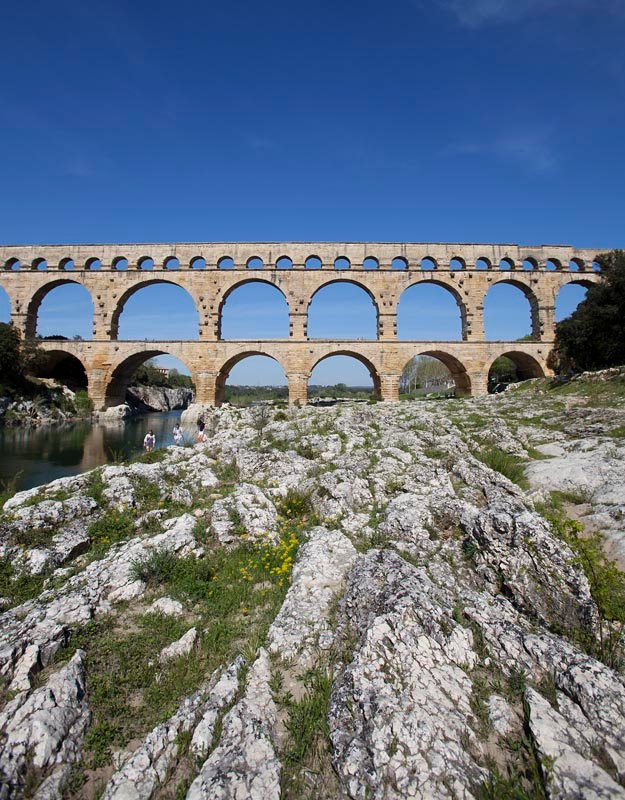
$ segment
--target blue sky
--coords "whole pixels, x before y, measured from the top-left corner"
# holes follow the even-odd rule
[[[527,243],[564,243],[605,248],[623,245],[625,208],[625,7],[622,0],[397,0],[391,3],[216,4],[106,1],[35,3],[5,5],[2,11],[3,75],[0,87],[0,238],[3,243],[246,240],[501,241]],[[242,336],[254,336],[252,312],[256,308],[264,324],[281,324],[261,295],[232,299],[230,310]],[[61,288],[48,299],[41,331],[56,330],[76,298]],[[148,317],[164,300],[147,294],[126,312],[148,337]],[[326,322],[341,316],[345,328],[362,320],[359,311],[344,314],[344,297],[327,299]],[[513,322],[521,330],[527,311],[515,311],[514,295],[500,301],[498,325]],[[192,324],[184,302],[166,296],[172,330]],[[444,323],[449,313],[443,300],[427,329]],[[74,321],[90,328],[84,310]],[[0,295],[0,319],[7,315]]]

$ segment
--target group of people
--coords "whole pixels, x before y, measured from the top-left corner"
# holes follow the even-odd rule
[[[143,442],[143,447],[146,452],[152,452],[156,445],[156,438],[153,430],[151,428],[145,436]],[[173,437],[175,445],[180,446],[184,443],[184,435],[181,427],[177,422],[173,429]],[[197,443],[205,443],[208,439],[206,434],[204,421],[201,418],[198,423]]]

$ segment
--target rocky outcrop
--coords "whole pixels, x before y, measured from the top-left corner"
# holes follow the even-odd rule
[[[174,388],[139,385],[127,388],[126,401],[134,413],[158,412],[185,409],[192,403],[194,394],[192,389],[181,387]]]
[[[465,798],[519,796],[625,798],[625,683],[616,669],[620,648],[605,653],[605,634],[618,628],[602,618],[577,558],[538,510],[545,485],[528,493],[480,460],[486,446],[518,459],[540,445],[578,453],[559,430],[557,443],[536,442],[536,397],[530,421],[514,423],[526,403],[512,392],[463,404],[345,405],[275,414],[259,437],[253,410],[190,408],[187,423],[203,417],[209,442],[189,448],[169,448],[159,463],[112,466],[17,495],[6,504],[0,523],[3,552],[18,580],[47,580],[40,594],[25,601],[8,594],[0,623],[0,673],[6,697],[0,716],[1,798],[18,797],[33,786],[41,797],[61,796],[72,776],[74,797],[87,797],[99,778],[106,798],[270,798],[316,796],[323,798]],[[154,646],[141,665],[128,655],[128,670],[140,669],[140,687],[129,698],[134,713],[146,699],[163,703],[163,713],[141,728],[139,711],[125,740],[98,721],[109,686],[102,674],[90,684],[90,670],[115,647],[97,636],[107,630],[123,655],[134,636]],[[112,739],[108,764],[91,766],[93,731]],[[164,694],[181,684],[186,693],[170,704]],[[63,657],[76,636],[83,636],[72,658]],[[30,531],[38,530],[37,547],[28,546]],[[622,457],[610,452],[616,470]]]

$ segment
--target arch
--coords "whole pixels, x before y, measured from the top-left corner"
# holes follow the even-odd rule
[[[508,340],[521,338],[529,335],[533,339],[540,339],[539,305],[538,300],[532,289],[523,282],[508,278],[502,278],[495,281],[489,288],[484,297],[484,327],[487,340]],[[492,298],[492,292],[501,293],[496,287],[509,285],[520,291],[528,302],[530,319],[529,332],[525,334],[520,333],[510,336],[490,336],[488,328],[498,328],[504,325],[515,324],[522,326],[520,317],[522,313],[520,309],[514,310],[514,300],[510,300],[511,295],[508,295],[508,302],[499,300],[497,307],[488,308]],[[514,312],[510,315],[510,305]]]
[[[85,263],[85,269],[90,270],[100,270],[102,266],[101,261],[98,257],[92,257],[87,259]]]
[[[475,269],[478,270],[488,270],[492,269],[492,262],[486,257],[480,257],[476,260]]]
[[[408,269],[408,263],[407,259],[401,256],[397,256],[392,259],[391,265],[391,269],[398,270],[404,270]]]
[[[351,262],[346,256],[340,256],[335,259],[334,264],[334,270],[349,270],[351,267]]]
[[[416,280],[401,293],[397,307],[397,336],[399,340],[415,340],[440,341],[465,340],[467,336],[467,310],[461,296],[457,290],[446,283],[438,280]],[[451,296],[455,302],[458,312],[450,313],[451,309],[443,309],[443,317],[438,319],[438,323],[445,322],[446,329],[457,323],[457,331],[450,335],[443,335],[442,328],[435,330],[435,316],[440,314],[441,309],[437,307],[437,298],[444,298],[443,303],[448,300],[447,294]],[[422,303],[417,313],[419,317],[425,317],[432,329],[427,331],[422,331],[414,325],[418,320],[417,315],[411,317],[411,305],[419,295],[426,297],[430,294],[430,303]],[[409,334],[419,332],[418,336]]]
[[[309,394],[309,387],[311,378],[316,368],[323,362],[337,356],[343,356],[352,358],[359,362],[365,367],[369,374],[373,384],[373,396],[378,399],[381,399],[381,380],[377,369],[369,359],[357,351],[350,349],[339,349],[321,357],[312,365],[307,378],[307,397]],[[345,381],[336,381],[338,383]]]
[[[21,269],[21,263],[19,259],[14,257],[15,258],[9,258],[5,263],[5,269],[8,271],[17,271]]]
[[[313,254],[307,257],[305,261],[305,269],[322,269],[323,264],[322,259],[318,256]]]
[[[463,395],[470,395],[472,390],[470,377],[464,365],[460,360],[453,355],[443,350],[431,350],[421,351],[407,361],[402,370],[402,377],[411,362],[417,357],[424,356],[438,360],[446,367],[454,381],[456,394]]]
[[[189,265],[191,269],[207,269],[206,259],[202,256],[196,256],[190,259]]]
[[[538,269],[538,262],[535,258],[531,257],[527,257],[522,263],[522,270],[534,270]]]
[[[74,354],[60,349],[45,350],[41,360],[38,364],[35,376],[41,378],[52,378],[74,390],[88,390],[88,374],[84,362]]]
[[[10,297],[7,291],[0,285],[0,322],[9,323],[11,322],[11,316],[12,306]]]
[[[116,256],[112,261],[112,268],[119,271],[124,271],[128,269],[128,261],[126,257],[122,256]]]
[[[34,259],[32,263],[32,269],[42,271],[47,270],[48,268],[47,260],[43,257],[39,257]]]
[[[289,319],[290,309],[286,295],[281,289],[269,280],[247,278],[236,282],[226,291],[221,299],[218,311],[218,339],[236,339],[289,338]],[[245,286],[250,288],[240,294],[242,306],[249,305],[249,310],[241,315],[249,324],[250,319],[254,326],[262,327],[258,322],[265,323],[264,331],[254,330],[245,331],[248,335],[236,335],[228,330],[236,320],[227,320],[224,327],[224,318],[227,313],[226,303],[238,290],[245,290]],[[255,288],[259,291],[261,302],[250,295]],[[270,308],[277,301],[281,307]],[[271,329],[272,335],[262,335]],[[262,300],[263,293],[267,299]],[[277,334],[278,329],[282,332]]]
[[[591,267],[592,271],[600,273],[602,271],[601,269],[601,265],[598,261],[594,260],[592,263]]]
[[[128,288],[121,296],[118,300],[111,316],[110,333],[112,339],[117,340],[119,336],[120,319],[126,305],[131,298],[142,290],[152,286],[163,285],[174,287],[184,293],[188,299],[192,302],[197,321],[197,335],[192,338],[199,339],[199,323],[198,304],[196,300],[187,289],[174,281],[163,278],[155,278],[142,281]],[[162,320],[162,306],[155,309],[155,321],[159,315]],[[167,311],[169,319],[171,319],[171,309],[168,304]],[[146,338],[144,335],[131,338],[142,339]],[[184,317],[188,317],[188,312],[186,312]],[[173,340],[175,337],[168,336]],[[182,299],[182,294],[178,296]]]
[[[558,271],[562,269],[562,264],[560,260],[556,258],[550,258],[546,261],[545,266],[546,270],[551,271]]]
[[[149,256],[142,256],[137,260],[137,265],[140,270],[154,270],[155,264],[153,258]]]
[[[59,263],[59,269],[66,271],[73,271],[75,268],[75,264],[73,259],[69,257],[62,259]]]
[[[375,297],[368,287],[353,279],[330,279],[316,289],[309,300],[307,311],[308,327],[308,337],[322,339],[377,339],[379,328],[379,308]],[[345,306],[344,300],[340,304],[340,311],[336,310],[331,313],[320,307],[319,294],[333,286],[342,287],[337,291],[345,296],[345,289],[349,293],[349,287],[356,287],[359,291],[356,301],[353,296]],[[345,335],[345,328],[356,331],[356,324],[364,323],[365,327],[370,326],[371,330],[367,336],[357,335]],[[367,295],[373,306],[373,316],[368,316],[369,308],[362,306],[362,292]],[[327,332],[322,336],[314,333],[316,327],[329,325],[334,333]],[[337,333],[340,326],[344,327],[342,334]]]
[[[450,260],[449,267],[449,271],[461,271],[466,269],[466,263],[465,259],[459,256],[455,256]]]
[[[503,359],[507,359],[514,367],[514,374],[508,375],[509,379],[503,381],[504,385],[533,378],[539,378],[545,375],[543,367],[537,359],[528,353],[513,350],[504,352],[492,361],[489,367],[488,374],[488,392],[499,391],[493,367],[499,362],[501,364]],[[506,367],[505,362],[501,368]],[[505,368],[503,374],[505,377]]]
[[[572,314],[580,303],[585,299],[587,290],[593,283],[583,279],[569,281],[561,286],[556,295],[555,306],[555,318],[556,322],[561,321]]]
[[[287,255],[281,255],[276,261],[276,269],[293,269],[293,262],[291,258]]]
[[[217,264],[218,269],[234,269],[235,267],[234,261],[232,257],[227,255],[219,258]]]
[[[570,260],[569,265],[569,271],[585,271],[585,264],[584,260],[580,258],[575,257]]]
[[[227,360],[222,366],[216,378],[215,391],[215,405],[218,406],[222,405],[225,399],[226,386],[229,375],[234,367],[246,359],[250,357],[260,356],[269,358],[278,364],[284,373],[286,386],[288,387],[288,379],[283,365],[278,358],[271,354],[255,350],[245,351],[234,356]]]
[[[420,270],[436,270],[438,267],[437,261],[433,257],[427,256],[420,260]]]
[[[163,265],[164,269],[172,270],[176,270],[180,269],[180,264],[179,259],[175,256],[169,256],[164,260]]]
[[[82,284],[71,278],[60,278],[47,282],[37,289],[30,299],[27,307],[27,311],[25,327],[25,334],[26,338],[34,338],[38,332],[39,315],[43,301],[52,291],[62,286],[67,285],[77,286],[86,294],[91,305],[90,319],[89,324],[89,330],[92,331],[94,305],[92,296],[88,289]],[[76,309],[74,307],[71,314],[66,312],[63,316],[64,320],[71,321],[76,321],[75,313]],[[91,334],[81,337],[86,339],[91,338]]]
[[[379,262],[377,258],[372,256],[369,256],[363,260],[362,267],[364,270],[379,269]]]
[[[500,260],[499,267],[500,270],[505,270],[509,271],[515,269],[515,264],[514,260],[508,257],[505,257]]]
[[[258,256],[252,256],[247,260],[246,265],[246,269],[264,269],[264,263],[262,259]]]
[[[139,367],[146,362],[155,357],[165,355],[173,356],[180,361],[179,357],[165,350],[157,349],[145,349],[122,358],[111,370],[106,384],[104,408],[120,405],[125,402],[126,392],[132,378]],[[192,382],[197,387],[196,375],[186,362],[183,362],[191,374]]]

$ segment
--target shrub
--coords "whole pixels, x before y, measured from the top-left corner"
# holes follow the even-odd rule
[[[312,512],[312,507],[311,498],[309,494],[297,489],[289,489],[286,495],[278,504],[278,512],[288,519],[297,519],[305,516]]]
[[[174,553],[167,549],[154,549],[146,557],[131,561],[131,576],[133,580],[140,580],[147,584],[159,584],[164,582],[170,580],[175,570],[177,559]]]
[[[525,474],[524,465],[522,460],[495,447],[490,447],[477,453],[476,456],[485,464],[492,469],[499,472],[522,488],[527,490],[529,483]]]
[[[98,520],[91,525],[89,529],[89,534],[93,549],[100,550],[105,550],[113,544],[134,534],[135,532],[133,514],[128,510],[120,511],[116,509],[110,509]]]

